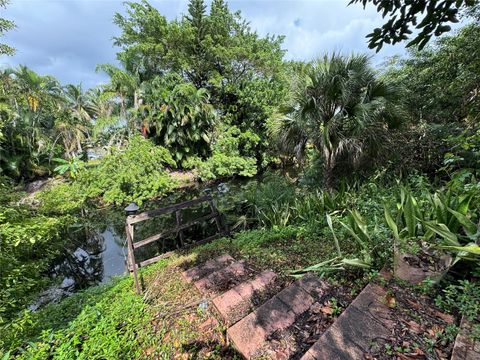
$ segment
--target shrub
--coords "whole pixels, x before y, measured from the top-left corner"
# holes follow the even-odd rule
[[[213,146],[213,152],[211,157],[204,161],[199,161],[197,164],[198,173],[201,180],[210,180],[221,177],[225,177],[237,175],[248,177],[253,177],[257,172],[257,162],[254,156],[254,149],[260,140],[258,136],[250,131],[242,132],[235,126],[220,129],[220,134],[216,142]]]
[[[131,137],[128,147],[123,151],[117,151],[105,157],[97,167],[90,168],[78,175],[78,181],[81,191],[83,190],[87,198],[101,197],[104,203],[111,204],[120,204],[133,201],[140,203],[145,200],[166,193],[175,187],[175,181],[165,172],[165,166],[176,166],[170,154],[165,148],[157,146],[140,136]]]
[[[36,197],[40,202],[39,211],[44,214],[67,214],[72,213],[82,207],[86,200],[86,196],[79,183],[68,183],[64,182],[55,184],[39,192]]]
[[[131,278],[123,278],[109,285],[91,288],[82,293],[78,293],[58,304],[52,304],[34,313],[26,311],[11,324],[17,331],[10,331],[6,328],[1,329],[7,335],[0,340],[0,345],[6,349],[15,351],[18,359],[44,359],[48,358],[69,359],[89,359],[93,358],[112,359],[127,359],[136,358],[141,355],[140,341],[148,339],[150,326],[149,322],[151,315],[141,297],[134,294]],[[19,353],[15,348],[21,349]]]
[[[47,269],[51,262],[58,254],[63,246],[61,239],[67,228],[73,222],[70,216],[50,217],[35,214],[30,210],[6,204],[2,204],[0,211],[0,267],[1,271],[0,282],[0,324],[15,314],[18,310],[26,305],[32,298],[47,282],[46,278],[42,275]]]

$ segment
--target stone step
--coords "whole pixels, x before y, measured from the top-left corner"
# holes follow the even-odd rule
[[[263,303],[262,299],[270,292],[277,277],[275,273],[271,271],[264,271],[253,279],[239,284],[233,288],[213,299],[213,304],[222,317],[226,325],[231,325],[235,323],[252,311],[254,306],[261,302]]]
[[[456,338],[451,358],[451,360],[480,360],[480,342],[473,339],[470,335],[472,333],[474,324],[480,324],[480,314],[475,321],[469,321],[464,317],[462,318],[459,332]]]
[[[261,355],[264,349],[268,347],[269,341],[269,337],[275,332],[284,330],[293,324],[297,317],[309,309],[311,305],[321,298],[328,288],[327,284],[313,275],[308,275],[302,279],[296,281],[259,307],[227,330],[227,334],[229,338],[238,351],[247,359]]]
[[[204,263],[187,270],[182,273],[183,278],[188,282],[193,282],[198,280],[214,272],[226,267],[230,264],[234,262],[234,260],[229,254],[225,254],[221,256],[214,259],[209,260]]]
[[[255,272],[247,264],[245,260],[241,260],[231,264],[200,279],[194,282],[195,287],[204,295],[216,296],[227,291],[241,282],[247,277],[253,276]]]
[[[392,318],[392,313],[385,301],[386,291],[378,285],[372,284],[368,284],[364,289],[339,317],[323,334],[320,338],[304,355],[300,360],[339,360],[364,359],[365,354],[371,353],[371,347],[375,345],[377,339],[389,338],[394,327],[394,322]]]

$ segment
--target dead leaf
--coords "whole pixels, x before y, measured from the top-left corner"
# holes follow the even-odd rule
[[[412,320],[410,321],[408,321],[407,324],[410,330],[414,331],[413,332],[418,334],[422,332],[421,326],[416,322]]]
[[[395,308],[396,304],[396,300],[394,296],[387,294],[386,297],[385,296],[387,306],[391,308]]]
[[[414,349],[414,353],[418,355],[425,355],[423,351],[419,348],[415,348],[417,349]]]
[[[435,324],[436,325],[433,325],[431,329],[427,330],[427,333],[431,336],[429,337],[435,338],[440,334],[442,333],[444,329],[440,326]]]
[[[324,306],[321,308],[321,312],[327,315],[331,315],[333,314],[333,310],[332,307],[328,306]]]
[[[440,311],[435,311],[434,314],[438,317],[444,321],[448,324],[452,324],[455,322],[455,318],[452,315],[446,314]]]
[[[396,353],[397,357],[398,360],[418,360],[418,357],[416,356],[411,356],[404,354],[400,353]]]
[[[409,299],[406,299],[406,300],[411,307],[418,310],[420,307],[420,305],[416,302],[413,301]]]

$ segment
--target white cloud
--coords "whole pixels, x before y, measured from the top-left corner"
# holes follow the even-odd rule
[[[93,86],[105,80],[105,76],[94,72],[97,63],[114,62],[116,50],[112,44],[112,37],[119,33],[119,29],[111,22],[115,12],[124,12],[124,8],[121,0],[13,0],[2,15],[15,21],[19,28],[8,33],[2,40],[18,49],[18,53],[13,57],[0,57],[0,65],[10,65],[25,64],[41,74],[52,74],[64,82],[83,83],[85,87]],[[241,10],[243,17],[250,22],[251,28],[261,35],[285,35],[284,48],[288,50],[287,59],[308,60],[325,52],[338,51],[349,53],[355,51],[374,53],[367,48],[365,35],[383,22],[381,18],[372,7],[365,10],[357,5],[347,7],[348,0],[309,0],[286,1],[264,0],[231,0],[229,5],[232,10]],[[188,0],[175,1],[151,0],[151,4],[159,9],[169,20],[186,13]],[[385,56],[404,52],[403,45],[383,49],[376,59],[381,59]]]

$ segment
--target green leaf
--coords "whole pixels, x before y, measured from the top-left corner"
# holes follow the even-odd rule
[[[384,211],[385,217],[387,224],[391,230],[393,234],[395,240],[398,242],[400,241],[400,238],[397,225],[393,219],[391,215],[390,211],[387,204],[385,204],[384,207]]]
[[[330,215],[327,213],[326,215],[327,223],[333,235],[334,240],[338,255],[341,256],[342,256],[341,251],[339,244],[339,242],[335,234],[333,227],[332,219]]]
[[[454,216],[463,227],[467,235],[471,236],[477,233],[477,227],[475,223],[474,223],[463,214],[447,207],[447,209],[450,213],[454,215]]]
[[[445,224],[437,223],[436,223],[432,221],[425,221],[424,224],[427,228],[443,238],[444,239],[451,245],[455,246],[459,246],[458,238],[455,234],[451,232]]]

